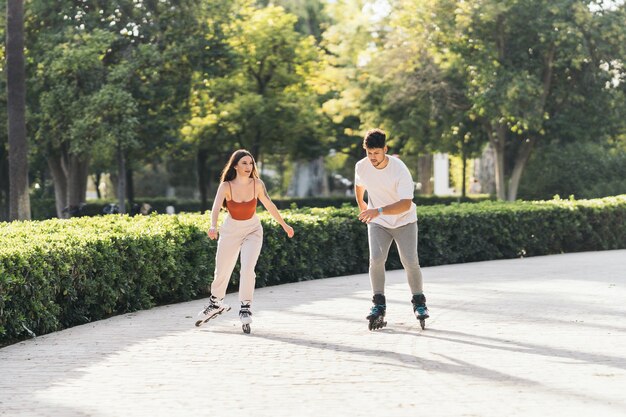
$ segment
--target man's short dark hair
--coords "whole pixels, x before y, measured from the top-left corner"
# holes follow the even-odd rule
[[[386,135],[384,131],[380,129],[371,129],[365,134],[363,142],[363,148],[367,149],[384,148],[386,145]]]

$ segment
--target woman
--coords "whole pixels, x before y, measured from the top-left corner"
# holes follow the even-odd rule
[[[211,293],[208,306],[199,313],[205,317],[196,322],[196,327],[230,309],[223,301],[227,287],[238,257],[241,252],[239,295],[241,306],[239,314],[244,332],[249,333],[251,320],[250,306],[252,302],[256,276],[254,269],[261,250],[263,238],[263,230],[256,213],[257,202],[260,200],[269,213],[274,217],[283,228],[289,238],[293,237],[294,231],[282,218],[278,210],[269,197],[264,184],[259,178],[254,159],[249,151],[241,149],[234,152],[222,172],[220,184],[216,194],[211,214],[211,225],[207,236],[214,241],[218,236],[218,218],[222,205],[228,212],[219,233],[214,279],[211,285]]]

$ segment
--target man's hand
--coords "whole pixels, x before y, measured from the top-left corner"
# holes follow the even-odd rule
[[[365,222],[363,223],[368,223],[372,220],[380,215],[380,214],[376,208],[372,208],[374,209],[370,209],[362,210],[358,217],[360,221]]]

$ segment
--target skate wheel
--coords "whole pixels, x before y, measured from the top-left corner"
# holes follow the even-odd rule
[[[377,330],[382,328],[386,326],[388,322],[378,319],[369,322],[368,327],[370,331],[373,330]]]
[[[420,325],[422,330],[426,329],[425,328],[425,320],[423,319],[418,320],[420,321]]]
[[[251,330],[250,325],[248,324],[243,324],[242,327],[243,332],[247,334],[249,334]]]

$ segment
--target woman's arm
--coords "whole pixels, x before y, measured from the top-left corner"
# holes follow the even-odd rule
[[[281,216],[279,211],[275,205],[271,200],[268,194],[265,186],[262,180],[258,179],[258,185],[260,185],[257,197],[262,203],[267,210],[278,222],[283,228],[287,234],[289,238],[293,237],[294,233],[293,228],[286,223]]]
[[[207,234],[210,239],[214,240],[218,237],[217,227],[220,211],[221,208],[226,197],[227,187],[223,181],[218,188],[213,204],[211,211],[211,225],[209,229]]]

